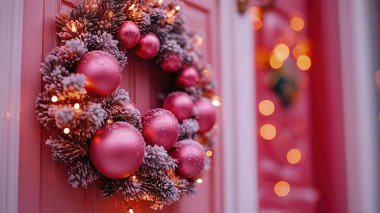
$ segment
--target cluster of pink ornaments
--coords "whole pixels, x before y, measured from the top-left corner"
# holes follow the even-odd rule
[[[145,144],[162,146],[169,152],[171,157],[178,160],[177,174],[183,178],[196,178],[203,169],[205,161],[205,151],[202,145],[191,139],[186,139],[178,142],[179,132],[179,122],[192,117],[196,118],[199,124],[199,133],[206,133],[212,129],[216,120],[216,114],[215,109],[208,98],[203,98],[193,101],[189,95],[183,92],[173,92],[167,96],[163,103],[163,108],[149,110],[142,117],[142,134],[133,126],[125,122],[116,122],[107,124],[96,132],[90,145],[90,159],[97,170],[105,176],[116,179],[128,177],[138,170],[144,159]],[[122,75],[120,66],[115,58],[110,54],[103,51],[92,51],[83,56],[75,71],[86,76],[86,89],[89,95],[100,97],[109,96],[119,87]],[[138,57],[148,59],[155,57],[158,53],[160,48],[160,41],[154,33],[148,33],[140,36],[139,28],[132,22],[127,21],[122,23],[117,33],[122,49],[133,49]],[[190,87],[196,85],[199,80],[198,71],[192,67],[183,67],[181,57],[175,54],[166,56],[160,65],[161,70],[172,72],[178,72],[177,84],[183,87]],[[126,108],[133,107],[131,103],[124,103]]]

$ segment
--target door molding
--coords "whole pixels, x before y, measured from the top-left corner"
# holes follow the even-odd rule
[[[244,15],[239,15],[236,2],[229,0],[220,0],[220,25],[221,71],[223,110],[224,170],[224,212],[228,213],[237,212],[258,212],[257,161],[257,156],[256,152],[257,146],[256,136],[255,99],[254,73],[253,58],[253,31],[249,12]]]
[[[23,12],[23,0],[14,0],[12,1],[3,1],[0,10],[0,24],[3,30],[0,34],[0,61],[1,67],[0,71],[1,75],[0,82],[0,98],[1,102],[0,107],[0,212],[18,212],[18,181],[19,159],[20,105],[21,69],[22,30]]]

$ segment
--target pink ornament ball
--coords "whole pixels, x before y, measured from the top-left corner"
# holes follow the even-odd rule
[[[199,74],[197,70],[195,68],[191,67],[184,68],[186,69],[181,70],[177,78],[177,84],[182,87],[191,87],[196,85],[199,81]]]
[[[163,109],[157,108],[159,109],[148,110],[142,117],[142,133],[145,140],[147,144],[161,146],[168,150],[174,146],[178,139],[179,135],[179,125],[178,121],[174,115],[170,111]]]
[[[163,103],[163,108],[173,113],[176,118],[180,121],[190,118],[193,114],[193,107],[194,105],[192,100],[190,96],[187,94],[183,92],[173,92],[167,96]]]
[[[147,33],[141,37],[138,43],[135,51],[136,55],[140,57],[140,58],[147,59],[155,57],[158,53],[160,48],[160,42],[158,38],[155,34],[151,33]]]
[[[194,110],[195,116],[199,124],[199,132],[204,133],[205,133],[211,130],[216,122],[216,111],[215,107],[211,103],[210,99],[206,98],[199,98],[194,104]]]
[[[129,21],[124,21],[120,26],[117,32],[118,37],[122,47],[125,48],[132,48],[139,42],[140,36],[140,31],[137,25],[133,22]]]
[[[168,54],[161,63],[160,66],[162,70],[169,72],[175,72],[179,70],[182,66],[182,61],[181,57],[177,54]]]
[[[90,145],[90,158],[95,168],[103,175],[110,178],[118,179],[127,177],[136,172],[141,165],[143,161],[145,149],[143,137],[137,129],[128,123],[122,122],[117,122],[108,124],[97,131]]]
[[[204,167],[205,163],[205,151],[202,145],[195,141],[190,139],[187,139],[180,141],[176,144],[175,148],[171,151],[170,156],[178,161],[178,166],[176,171],[180,177],[188,179],[193,178],[199,175],[202,171]]]
[[[110,54],[106,52],[97,50],[88,53],[83,56],[78,65],[75,72],[82,74],[86,76],[86,89],[88,93],[93,96],[100,97],[108,96],[112,94],[119,86],[121,81],[122,76],[121,72],[121,68],[116,59]]]

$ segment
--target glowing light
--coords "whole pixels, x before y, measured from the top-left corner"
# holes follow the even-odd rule
[[[214,153],[210,150],[208,150],[207,152],[206,150],[206,155],[207,157],[211,157],[213,154]]]
[[[71,31],[75,33],[76,31],[77,33],[77,28],[73,22],[71,25]]]
[[[261,11],[260,7],[254,6],[256,7],[252,7],[251,12],[253,27],[255,31],[256,31],[262,28],[263,24],[263,22],[261,16]]]
[[[112,119],[108,119],[107,122],[108,124],[113,123],[113,120]]]
[[[135,183],[137,180],[137,178],[135,175],[133,177],[132,175],[132,179]]]
[[[80,110],[80,104],[79,103],[75,103],[74,105],[74,109],[78,110],[79,108]]]
[[[63,134],[69,134],[70,133],[70,129],[68,128],[64,128],[63,132],[65,133]]]
[[[302,55],[309,55],[310,51],[309,46],[307,42],[301,42],[303,43],[299,43],[294,47],[293,51],[293,55],[296,59],[297,58]]]
[[[199,178],[195,181],[199,184],[203,183],[203,180],[200,178]]]
[[[301,17],[295,16],[296,17],[292,17],[290,21],[290,25],[293,30],[296,31],[302,31],[300,30],[304,29],[305,23],[303,19]]]
[[[180,4],[179,6],[178,4],[175,8],[175,9],[177,12],[181,10]]]
[[[271,115],[273,114],[275,110],[275,106],[273,102],[269,100],[264,100],[259,103],[259,111],[262,115],[267,116]]]
[[[163,0],[158,0],[157,4],[160,6],[163,4]]]
[[[311,61],[310,57],[309,57],[306,55],[302,55],[297,58],[297,65],[300,70],[305,71],[309,70],[311,66]]]
[[[288,151],[287,155],[287,159],[290,164],[296,164],[300,162],[301,158],[302,155],[300,150],[296,149],[292,149]]]
[[[220,98],[216,96],[214,96],[211,100],[212,105],[216,107],[220,107],[222,104]]]
[[[58,101],[58,97],[56,96],[52,96],[51,99],[52,102],[54,103]]]
[[[280,181],[276,183],[274,187],[274,191],[277,196],[282,197],[287,196],[289,194],[290,190],[290,186],[288,182],[284,181]]]
[[[112,17],[113,16],[113,12],[111,10],[109,13],[109,17]]]
[[[282,60],[286,60],[288,57],[290,53],[289,47],[285,44],[282,43],[278,44],[277,44],[274,49],[274,55],[275,53],[277,57]]]
[[[263,139],[267,140],[271,140],[275,138],[276,136],[276,129],[274,125],[270,124],[266,124],[262,126],[261,126],[260,130],[260,134]]]
[[[130,207],[128,209],[128,213],[134,213],[133,209]]]
[[[271,67],[274,69],[278,69],[282,67],[284,63],[284,60],[283,60],[276,55],[277,54],[272,54],[270,57],[270,58],[269,62]]]
[[[134,9],[136,5],[134,4],[133,4],[127,9],[129,10],[133,10]]]

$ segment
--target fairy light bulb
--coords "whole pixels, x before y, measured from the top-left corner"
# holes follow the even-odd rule
[[[113,123],[113,120],[112,119],[108,119],[107,122],[109,124]]]
[[[203,183],[203,179],[199,178],[195,181],[199,184]]]
[[[132,208],[133,207],[129,207],[128,209],[128,213],[134,213],[134,212]]]
[[[135,4],[133,4],[127,9],[129,10],[133,10],[135,8]]]
[[[210,150],[208,150],[207,152],[206,150],[206,155],[207,157],[211,157],[213,154],[214,153]]]
[[[211,101],[212,105],[216,107],[220,107],[222,104],[219,97],[216,96],[212,98]]]
[[[52,102],[54,103],[58,101],[58,97],[56,96],[52,96],[51,99]]]
[[[77,32],[77,28],[73,22],[71,25],[71,30],[73,33]]]
[[[64,128],[63,132],[65,133],[63,134],[69,134],[70,133],[70,129],[68,128]]]
[[[163,0],[158,0],[157,2],[158,6],[161,6],[163,4]]]
[[[175,9],[177,12],[181,10],[180,4],[179,6],[178,4],[175,8]]]
[[[80,104],[79,103],[75,103],[74,105],[74,109],[78,110],[79,108],[80,110]]]

